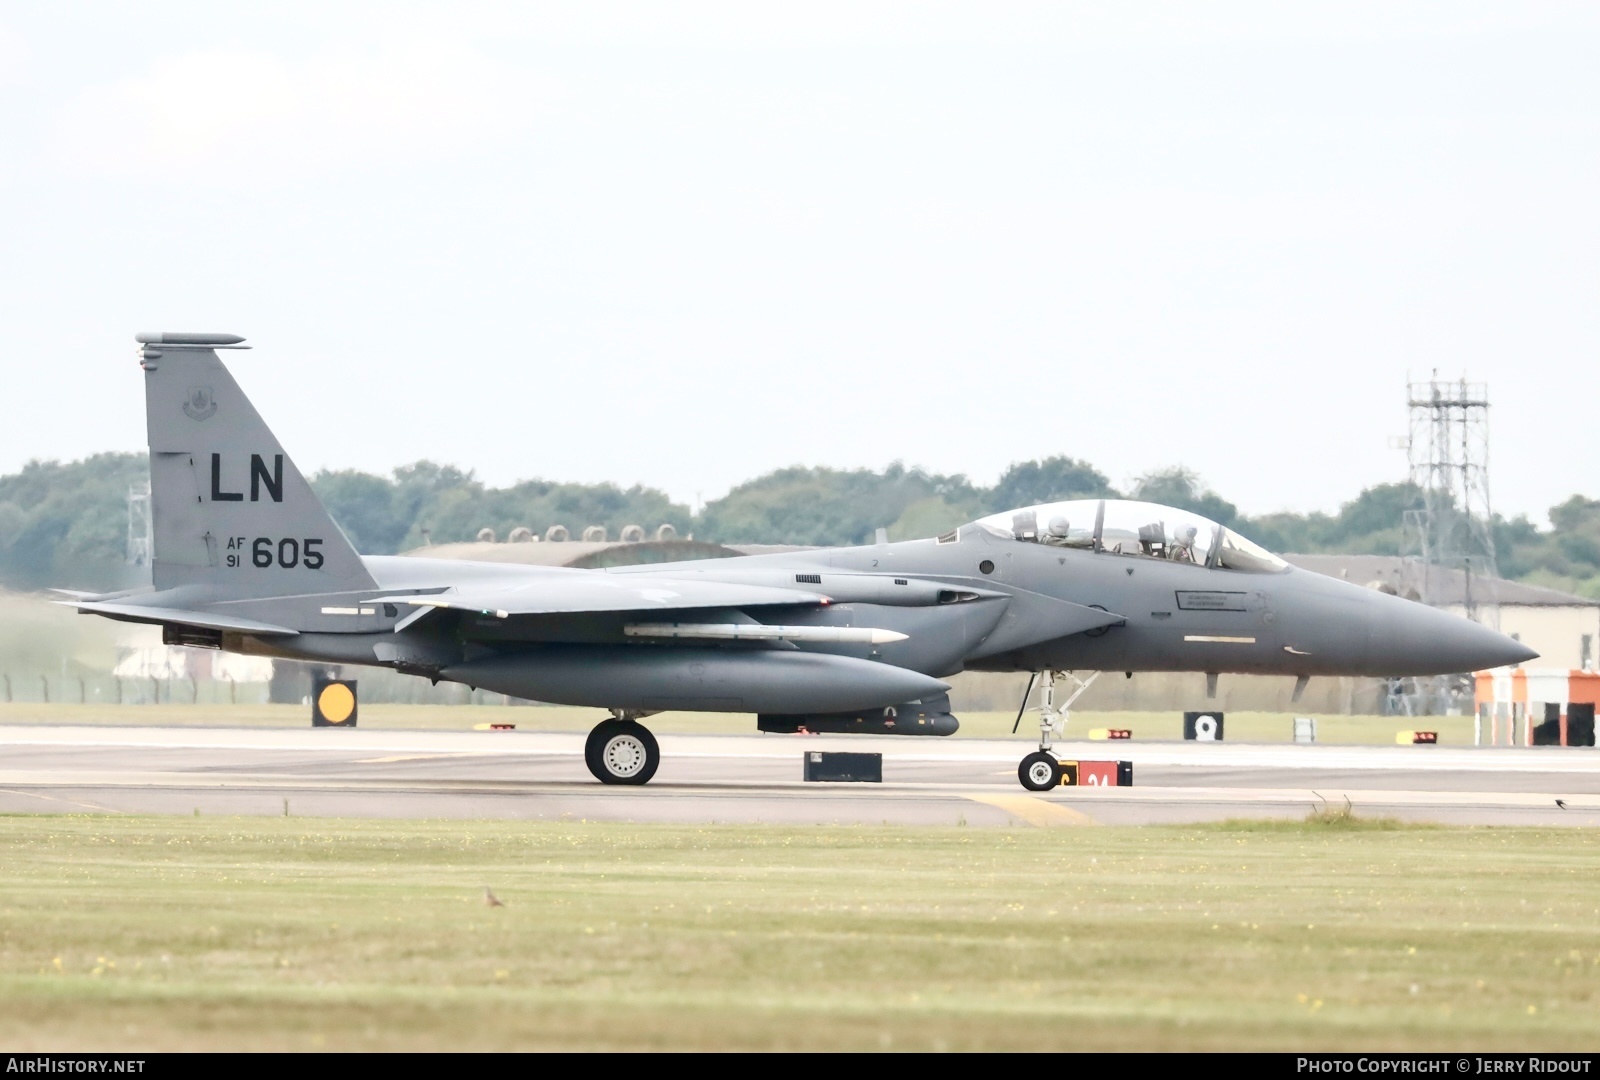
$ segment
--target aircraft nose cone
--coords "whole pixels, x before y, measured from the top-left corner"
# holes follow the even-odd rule
[[[1389,675],[1430,675],[1463,673],[1519,664],[1537,657],[1538,653],[1513,638],[1465,618],[1412,601],[1396,599],[1375,614],[1371,637],[1373,661]]]

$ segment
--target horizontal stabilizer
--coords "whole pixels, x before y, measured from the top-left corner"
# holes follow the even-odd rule
[[[829,598],[816,593],[773,587],[655,577],[644,579],[576,570],[570,575],[540,577],[537,581],[497,587],[476,587],[465,590],[421,595],[387,595],[361,601],[366,604],[388,604],[446,608],[503,618],[521,615],[648,611],[782,605],[815,605],[829,603]]]
[[[268,635],[298,635],[297,630],[258,621],[204,612],[125,603],[56,601],[56,603],[74,607],[81,613],[92,613],[122,620],[158,624],[175,624],[216,630]]]

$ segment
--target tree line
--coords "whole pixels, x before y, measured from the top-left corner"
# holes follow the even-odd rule
[[[930,536],[982,516],[1032,504],[1072,498],[1129,497],[1186,508],[1231,527],[1276,552],[1402,554],[1404,513],[1421,507],[1421,493],[1407,482],[1370,486],[1332,513],[1246,515],[1181,466],[1153,471],[1120,490],[1088,462],[1060,456],[1012,464],[992,487],[895,463],[882,470],[793,466],[753,478],[695,512],[655,488],[529,480],[496,489],[469,471],[424,460],[397,468],[386,476],[352,470],[320,471],[310,481],[335,519],[363,554],[392,554],[428,545],[471,540],[488,527],[502,540],[520,526],[541,535],[552,525],[565,525],[575,538],[589,525],[603,525],[614,539],[626,525],[639,524],[649,533],[668,523],[681,535],[714,542],[842,545],[869,541],[880,526],[895,540]],[[109,588],[138,584],[141,572],[125,565],[128,486],[148,479],[147,458],[143,453],[104,453],[73,462],[31,462],[17,473],[0,476],[0,584],[13,590],[50,587]],[[1577,495],[1550,509],[1548,528],[1522,517],[1494,519],[1493,527],[1501,575],[1600,597],[1600,501]]]

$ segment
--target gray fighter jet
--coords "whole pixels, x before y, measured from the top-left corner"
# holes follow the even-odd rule
[[[246,348],[234,334],[139,334],[145,379],[154,527],[153,588],[122,594],[74,595],[78,611],[162,626],[167,643],[329,663],[379,666],[534,700],[609,710],[587,739],[586,764],[605,784],[646,784],[660,764],[657,742],[639,719],[667,709],[756,713],[760,731],[943,735],[957,730],[943,679],[963,670],[1028,671],[1039,676],[1040,746],[1018,768],[1023,786],[1042,791],[1061,781],[1050,740],[1061,735],[1073,697],[1100,671],[1205,672],[1275,674],[1297,678],[1296,695],[1311,676],[1389,676],[1458,673],[1517,663],[1537,654],[1491,629],[1407,600],[1295,568],[1225,527],[1172,507],[1118,500],[1066,501],[999,514],[924,540],[610,569],[574,569],[358,555],[222,363],[217,350]]]

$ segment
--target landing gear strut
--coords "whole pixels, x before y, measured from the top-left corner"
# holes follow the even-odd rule
[[[653,777],[660,763],[659,747],[652,733],[634,718],[639,714],[624,714],[613,716],[597,725],[588,736],[585,748],[585,761],[592,774],[604,784],[643,785]]]
[[[1039,750],[1026,756],[1019,765],[1018,776],[1023,787],[1032,791],[1048,791],[1061,783],[1062,771],[1058,760],[1050,752],[1053,738],[1063,736],[1072,704],[1090,687],[1100,672],[1091,672],[1087,678],[1079,678],[1070,672],[1047,669],[1039,673],[1040,695],[1040,737]],[[1057,680],[1069,683],[1072,688],[1065,701],[1058,706],[1055,702]]]

